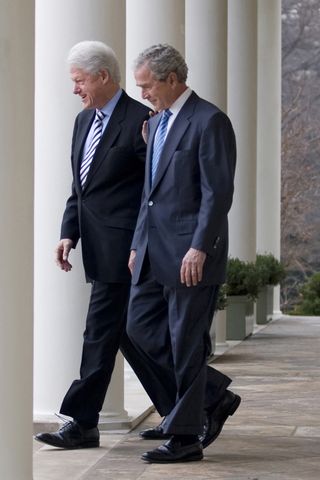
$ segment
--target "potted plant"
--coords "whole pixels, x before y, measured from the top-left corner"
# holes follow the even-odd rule
[[[270,254],[257,254],[256,261],[256,266],[258,270],[262,286],[258,296],[256,307],[256,320],[257,324],[264,324],[272,319],[273,309],[274,286],[278,285],[285,277],[285,271],[284,267],[278,259],[273,254],[269,253]]]
[[[226,294],[227,296],[227,323],[226,334],[227,340],[241,340],[245,338],[253,332],[254,316],[254,302],[257,298],[262,285],[258,270],[255,263],[243,261],[238,258],[229,258],[227,268]]]
[[[226,285],[224,284],[220,286],[218,296],[217,302],[216,309],[214,313],[212,324],[210,329],[210,333],[212,348],[212,353],[210,359],[214,356],[215,347],[225,350],[224,349],[229,346],[226,342],[226,308],[227,302],[226,289]]]

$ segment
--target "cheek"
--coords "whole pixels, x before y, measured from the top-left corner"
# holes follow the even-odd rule
[[[155,88],[153,89],[152,90],[152,95],[156,97],[159,97],[159,89]]]
[[[87,93],[88,97],[92,99],[92,97],[93,99],[95,95],[94,94],[94,90],[89,88],[86,89],[86,95]]]

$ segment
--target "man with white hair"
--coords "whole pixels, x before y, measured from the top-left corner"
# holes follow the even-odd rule
[[[69,254],[81,238],[83,262],[86,278],[93,284],[84,334],[80,378],[72,383],[62,402],[60,413],[70,416],[73,420],[64,424],[59,431],[52,433],[39,433],[35,439],[59,448],[86,448],[99,446],[98,419],[110,380],[119,346],[130,363],[135,366],[135,351],[125,333],[127,307],[131,278],[127,263],[134,229],[139,208],[144,177],[145,145],[141,133],[142,122],[148,117],[149,109],[131,98],[120,88],[120,71],[118,61],[112,49],[100,42],[84,41],[75,45],[69,53],[68,62],[74,87],[73,92],[81,98],[84,110],[76,117],[73,134],[71,159],[73,178],[71,195],[67,201],[62,221],[61,236],[55,252],[56,264],[67,273],[73,268],[69,261]]]

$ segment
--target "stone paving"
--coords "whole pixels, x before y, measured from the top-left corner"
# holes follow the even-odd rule
[[[63,451],[34,442],[34,480],[214,480],[320,480],[320,317],[291,317],[285,316],[272,322],[247,339],[214,360],[214,366],[233,378],[231,389],[241,395],[242,402],[236,414],[228,420],[219,438],[205,450],[205,456],[202,462],[168,465],[145,464],[140,458],[141,453],[157,446],[158,441],[144,441],[137,436],[141,428],[157,424],[160,420],[157,414],[152,414],[135,430],[129,433],[111,432],[101,434],[101,448],[72,451]]]

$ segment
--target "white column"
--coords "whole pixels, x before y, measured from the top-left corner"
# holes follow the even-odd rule
[[[185,12],[186,56],[186,60],[189,68],[188,83],[200,96],[215,104],[225,112],[227,108],[227,6],[227,0],[186,0],[185,7]]]
[[[228,7],[228,112],[235,130],[238,150],[234,200],[230,215],[230,255],[238,257],[244,260],[254,260],[256,252],[256,135],[257,75],[257,11],[256,0],[229,0]]]
[[[76,43],[83,40],[100,40],[110,45],[118,55],[124,76],[125,54],[125,0],[96,0],[93,7],[92,2],[81,2],[81,8],[77,0],[47,0],[37,2],[36,15],[36,42],[35,165],[35,322],[35,383],[34,398],[36,415],[50,415],[59,410],[62,399],[72,380],[78,377],[84,324],[88,305],[90,287],[86,285],[82,265],[79,245],[76,251],[71,253],[72,272],[66,273],[59,270],[53,262],[53,251],[59,238],[61,218],[71,185],[70,147],[74,119],[81,107],[80,101],[72,93],[72,87],[65,61],[69,49]],[[120,392],[123,387],[123,370],[117,372],[120,391],[117,408],[123,413],[123,397]]]
[[[258,111],[257,122],[258,129],[257,140],[257,252],[262,253],[271,253],[280,259],[280,227],[281,197],[280,193],[281,187],[281,0],[271,0],[267,2],[259,0],[258,5]],[[275,292],[275,309],[279,314],[279,288]]]
[[[116,422],[121,421],[128,418],[128,413],[124,406],[124,359],[122,353],[118,352],[113,372],[104,405],[100,415],[99,424],[100,422],[100,428],[108,428],[108,424],[111,423],[113,424],[113,420],[116,420]]]
[[[185,5],[185,32],[186,60],[188,67],[188,85],[201,97],[213,103],[226,112],[227,106],[227,0],[186,0]],[[216,352],[218,337],[223,323],[221,311],[214,315],[210,332],[212,347],[212,353]]]
[[[158,43],[167,43],[172,45],[184,55],[184,0],[127,0],[126,4],[127,8],[126,12],[127,22],[126,30],[127,36],[126,50],[127,68],[127,74],[126,87],[128,94],[141,101],[141,95],[140,91],[135,84],[132,67],[133,62],[140,52],[146,48]]]
[[[30,0],[0,0],[0,30],[1,34],[0,51],[0,90],[2,94],[0,122],[0,143],[1,147],[0,164],[0,212],[1,230],[0,245],[1,257],[0,280],[1,329],[0,342],[0,373],[1,383],[0,406],[0,478],[4,480],[32,480],[32,390],[33,272],[33,200],[34,76],[34,2]]]

